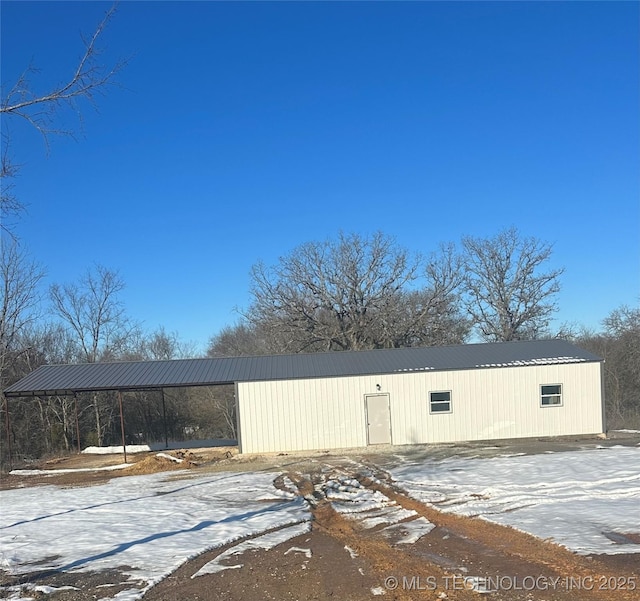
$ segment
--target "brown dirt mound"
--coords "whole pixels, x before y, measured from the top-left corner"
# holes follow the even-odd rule
[[[121,471],[129,475],[141,475],[172,470],[188,469],[196,467],[196,463],[186,458],[181,458],[182,462],[174,461],[164,456],[152,455],[138,461]]]

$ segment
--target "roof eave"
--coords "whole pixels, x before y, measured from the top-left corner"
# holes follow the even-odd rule
[[[196,384],[160,384],[137,386],[114,387],[114,386],[94,388],[60,389],[35,390],[13,390],[7,389],[2,394],[7,398],[32,397],[69,396],[76,394],[95,392],[135,392],[177,388],[197,387],[227,385],[234,385],[235,381],[225,381],[221,382]]]

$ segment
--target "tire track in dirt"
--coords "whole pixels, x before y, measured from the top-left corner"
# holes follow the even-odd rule
[[[297,487],[300,493],[310,504],[313,516],[312,529],[321,531],[351,550],[354,556],[362,557],[367,560],[381,583],[387,578],[396,575],[400,566],[408,573],[412,569],[423,577],[442,578],[447,574],[436,565],[427,565],[401,550],[394,550],[388,542],[379,538],[365,538],[358,529],[356,523],[338,513],[320,489],[322,485],[317,477],[296,473],[289,473],[288,477]],[[424,593],[399,588],[391,592],[393,599],[399,601],[425,599]],[[473,599],[477,600],[477,596],[468,591],[461,591],[457,596],[448,596],[447,599]]]
[[[395,485],[390,475],[376,466],[362,463],[363,470],[356,474],[357,479],[364,485],[374,490],[378,490],[404,507],[413,509],[441,528],[447,529],[453,533],[458,532],[467,537],[471,535],[476,542],[504,553],[518,557],[529,562],[534,562],[550,569],[562,577],[585,579],[591,578],[597,580],[630,576],[613,570],[603,562],[596,558],[580,555],[551,541],[541,539],[517,529],[478,518],[469,517],[441,511],[420,502]],[[640,591],[628,591],[634,593],[627,598],[637,601],[640,597]],[[616,599],[625,599],[624,590],[616,590]]]
[[[410,497],[394,485],[389,475],[373,465],[356,463],[348,468],[326,465],[312,474],[289,473],[288,476],[311,506],[314,517],[314,528],[321,530],[367,559],[382,583],[391,575],[401,584],[393,591],[394,599],[477,599],[484,586],[489,586],[491,599],[517,600],[636,601],[640,598],[637,590],[629,590],[628,575],[617,573],[596,559],[580,556],[558,545],[506,526],[491,523],[485,520],[441,512]],[[400,521],[398,527],[406,524],[408,529],[417,516],[434,524],[434,529],[410,545],[398,545],[385,536],[388,526],[366,527],[366,510],[357,514],[339,513],[331,499],[331,491],[337,487],[333,482],[353,478],[366,490],[384,495],[393,505],[415,514]],[[438,585],[431,598],[425,590],[416,590],[420,582]]]

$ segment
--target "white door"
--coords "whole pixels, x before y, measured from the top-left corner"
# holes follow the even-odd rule
[[[369,445],[382,444],[391,444],[391,426],[390,421],[389,398],[389,394],[373,394],[365,396],[366,413],[367,423],[367,436]]]

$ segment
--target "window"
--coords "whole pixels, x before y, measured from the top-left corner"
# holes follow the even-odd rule
[[[541,385],[541,407],[556,406],[562,406],[562,384],[555,384],[553,385]]]
[[[451,398],[451,391],[440,391],[438,392],[430,392],[430,413],[452,413]]]

